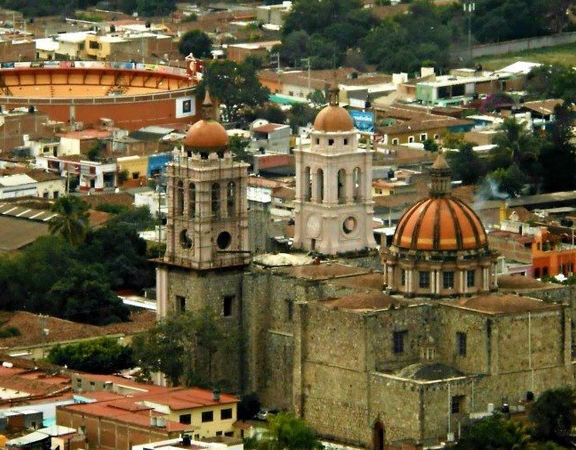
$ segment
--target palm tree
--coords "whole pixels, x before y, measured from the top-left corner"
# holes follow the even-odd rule
[[[89,205],[84,201],[78,197],[74,196],[66,196],[58,199],[50,210],[58,214],[49,221],[49,229],[52,234],[59,234],[72,245],[77,245],[83,242],[89,227],[89,212],[88,214]]]

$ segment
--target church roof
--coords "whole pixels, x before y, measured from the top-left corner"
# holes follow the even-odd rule
[[[397,375],[403,378],[428,381],[459,377],[464,374],[455,368],[439,363],[424,364],[418,363],[405,367],[398,372]]]
[[[309,264],[311,265],[296,266],[277,270],[291,277],[313,280],[321,280],[359,275],[370,273],[370,270],[357,267],[346,266],[339,264]]]
[[[455,302],[445,303],[441,303],[444,305],[494,315],[533,312],[539,312],[549,310],[556,310],[562,307],[557,304],[549,303],[539,300],[522,296],[510,294],[491,294],[487,295],[461,299]]]
[[[361,293],[359,294],[354,294],[334,299],[329,299],[322,302],[322,304],[333,308],[343,309],[360,310],[397,309],[397,308],[404,307],[411,302],[380,293]]]

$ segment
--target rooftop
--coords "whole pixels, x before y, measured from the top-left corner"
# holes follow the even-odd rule
[[[388,309],[396,309],[405,306],[410,303],[402,299],[401,299],[380,293],[360,293],[334,299],[330,299],[320,302],[324,305],[336,309],[346,309],[360,311]]]
[[[370,270],[357,267],[347,266],[339,264],[325,264],[314,264],[278,269],[279,272],[295,278],[299,278],[309,280],[324,280],[365,274],[370,273]]]
[[[441,305],[494,315],[511,314],[517,314],[531,312],[539,312],[551,310],[559,310],[562,306],[555,304],[547,303],[540,300],[522,296],[510,294],[492,294],[488,295],[462,299],[449,303],[445,302]]]

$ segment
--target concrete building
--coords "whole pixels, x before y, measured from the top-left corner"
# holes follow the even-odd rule
[[[78,155],[65,156],[67,157],[39,156],[36,157],[36,167],[56,173],[66,178],[67,190],[71,190],[70,186],[77,186],[79,191],[102,191],[106,189],[113,190],[117,185],[117,167],[116,163],[105,163],[101,162],[84,160]]]
[[[250,141],[246,149],[252,153],[259,153],[263,154],[267,153],[276,154],[289,154],[291,151],[291,129],[289,125],[269,123],[252,128]]]

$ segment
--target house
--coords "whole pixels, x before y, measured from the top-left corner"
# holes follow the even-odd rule
[[[101,191],[105,189],[114,189],[117,185],[117,167],[116,163],[101,162],[84,160],[78,155],[72,155],[59,158],[51,156],[36,156],[36,166],[41,169],[48,170],[66,177],[68,188],[67,190],[73,190],[70,186],[77,184],[79,191]]]
[[[473,122],[468,120],[456,119],[443,116],[429,115],[424,118],[412,120],[407,122],[395,125],[381,127],[379,130],[383,137],[382,144],[402,145],[407,144],[422,143],[429,139],[439,141],[448,132],[453,133],[469,131],[473,126]]]
[[[66,133],[62,133],[57,135],[60,139],[60,147],[57,156],[63,156],[85,154],[96,145],[100,145],[100,141],[110,138],[112,134],[110,130],[86,129],[79,131],[74,131]]]
[[[128,396],[107,394],[104,399],[95,402],[64,406],[57,408],[57,424],[74,428],[84,428],[88,445],[103,449],[130,450],[135,445],[178,438],[184,433],[188,433],[195,439],[240,435],[234,425],[237,420],[237,406],[239,399],[232,395],[196,388],[167,388],[155,387],[151,392],[147,392],[147,385],[141,385],[140,392],[135,391]]]
[[[283,26],[285,18],[290,12],[292,8],[292,1],[284,1],[279,4],[259,6],[256,9],[256,18],[258,22],[264,25],[272,25],[278,28],[278,30]]]
[[[289,154],[291,147],[291,129],[289,125],[270,123],[269,123],[252,128],[251,133],[251,138],[247,148],[251,153],[259,153],[263,154],[268,153],[279,154]]]
[[[281,45],[281,41],[273,40],[275,41],[268,41],[244,43],[240,43],[228,44],[226,49],[227,59],[228,59],[237,63],[241,63],[249,56],[257,57],[266,60],[269,58],[269,54],[273,47],[276,46]]]

